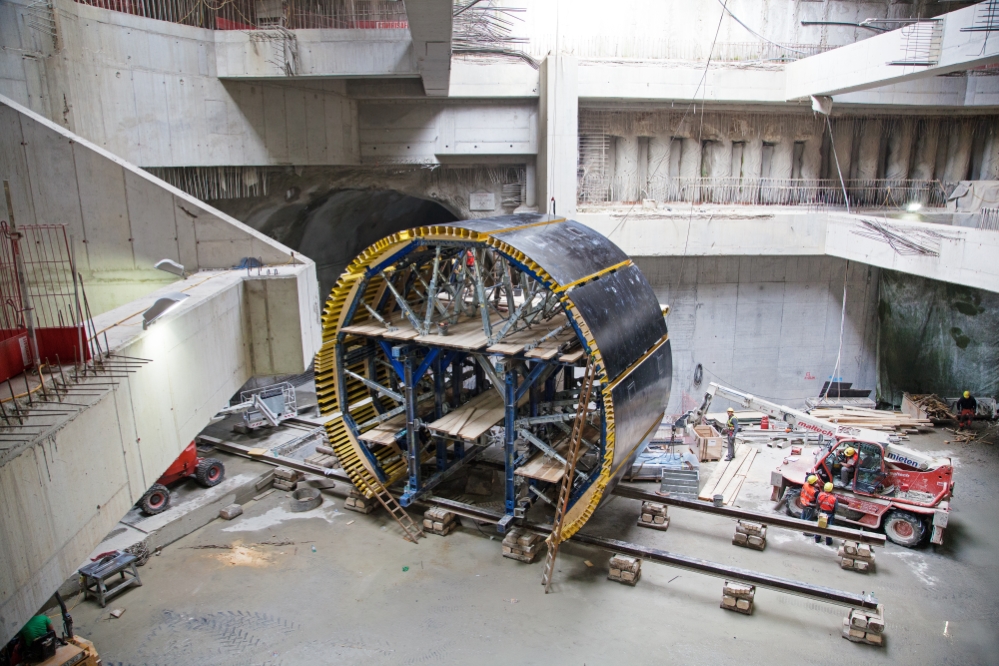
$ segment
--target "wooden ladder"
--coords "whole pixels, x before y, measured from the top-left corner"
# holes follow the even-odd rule
[[[577,410],[570,439],[570,444],[560,491],[556,505],[556,511],[552,530],[546,541],[548,546],[542,582],[545,587],[545,594],[549,592],[554,570],[555,561],[562,538],[563,522],[571,492],[577,464],[582,446],[582,437],[587,418],[592,388],[595,376],[595,365],[591,356],[586,367],[583,382],[580,388]]]
[[[341,466],[347,474],[358,492],[365,495],[370,492],[399,524],[405,532],[405,538],[416,544],[418,537],[425,536],[420,526],[414,523],[406,512],[380,481],[364,465],[360,459],[360,455],[354,448],[349,438],[343,436],[338,445],[333,447]]]
[[[409,515],[378,479],[373,476],[362,464],[360,472],[364,478],[364,482],[372,491],[375,497],[404,530],[406,539],[416,544],[418,539],[425,536],[421,526],[413,522]]]

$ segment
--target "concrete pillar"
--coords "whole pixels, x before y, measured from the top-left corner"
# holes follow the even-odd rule
[[[724,139],[714,140],[706,144],[703,157],[704,161],[702,171],[707,177],[716,178],[725,178],[731,176],[732,160],[732,140],[725,138]]]
[[[819,179],[821,170],[821,149],[823,140],[821,135],[811,137],[805,140],[804,145],[804,151],[802,155],[801,174],[801,179]]]
[[[933,120],[922,121],[919,131],[916,132],[915,153],[910,178],[917,180],[933,180],[935,176],[936,160],[940,130],[939,121]]]
[[[869,118],[863,125],[858,153],[856,176],[857,180],[872,180],[877,178],[878,162],[880,151],[882,126],[880,122]]]
[[[912,151],[914,122],[906,119],[897,123],[888,138],[888,159],[885,174],[885,178],[889,180],[904,180],[908,178]]]
[[[983,159],[981,178],[983,180],[999,180],[999,129],[993,124],[986,139],[986,144]]]
[[[638,200],[639,191],[638,172],[639,141],[637,136],[615,137],[615,156],[612,186],[612,201],[618,201],[633,202]]]
[[[648,184],[649,198],[658,200],[662,199],[665,186],[670,174],[671,148],[672,137],[666,136],[657,136],[649,138],[648,159]]]
[[[742,171],[743,180],[751,181],[758,180],[761,176],[763,140],[758,137],[747,139],[743,150]]]
[[[951,130],[946,165],[943,178],[944,182],[955,182],[966,179],[972,152],[973,132],[973,127],[971,123],[959,122],[954,124]]]
[[[699,178],[701,175],[701,166],[702,152],[700,142],[695,138],[683,138],[683,148],[680,163],[680,178]]]
[[[524,204],[529,207],[537,206],[537,173],[536,162],[530,161],[526,164],[525,175],[525,200]]]
[[[833,138],[834,154],[829,156],[830,162],[829,174],[831,178],[840,178],[837,169],[837,161],[844,180],[850,179],[854,133],[854,124],[852,119],[841,119],[833,124]]]
[[[791,138],[786,137],[780,139],[774,146],[773,160],[771,166],[771,178],[787,179],[791,177],[793,164],[794,142]]]
[[[578,62],[574,56],[552,55],[543,60],[540,73],[541,89],[539,104],[538,179],[538,204],[540,211],[550,210],[552,197],[556,198],[556,211],[559,216],[569,216],[575,213],[577,196],[578,132]]]

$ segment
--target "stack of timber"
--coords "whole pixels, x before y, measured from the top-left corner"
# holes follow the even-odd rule
[[[351,490],[350,494],[344,502],[344,508],[353,511],[364,514],[368,514],[374,511],[378,506],[375,498],[368,498],[355,490]]]
[[[305,463],[328,469],[334,469],[340,466],[333,449],[330,447],[320,445],[315,446],[316,452],[308,456],[304,460]]]
[[[842,637],[854,642],[864,643],[877,646],[883,646],[885,625],[882,605],[879,604],[877,610],[859,609],[853,609],[843,621]]]
[[[609,570],[608,579],[632,586],[636,585],[641,576],[641,559],[620,555],[614,555],[609,562]]]
[[[274,471],[274,487],[280,490],[293,491],[297,488],[297,483],[303,475],[300,471],[291,469],[286,467],[277,467]]]
[[[505,557],[528,563],[533,562],[544,547],[544,542],[539,535],[520,528],[514,528],[508,532],[502,542],[502,553]]]
[[[754,600],[756,587],[752,585],[725,581],[723,589],[723,596],[720,607],[724,609],[744,614],[751,615],[754,609]]]
[[[737,524],[736,531],[732,541],[733,545],[739,546],[762,551],[766,546],[767,525],[751,521],[740,520]]]
[[[873,549],[869,544],[863,544],[853,541],[844,541],[838,550],[838,554],[841,568],[866,573],[873,572],[875,568],[875,557]]]
[[[822,407],[811,410],[810,415],[830,422],[873,430],[890,431],[918,432],[919,428],[930,428],[933,424],[930,419],[914,417],[903,412],[898,412],[849,407],[844,406],[837,408],[826,408]]]
[[[742,444],[737,448],[735,457],[732,461],[718,465],[698,495],[698,499],[711,502],[715,495],[723,495],[723,504],[730,505],[734,503],[758,452],[755,448]]]
[[[638,526],[646,527],[663,530],[667,530],[669,526],[669,520],[667,506],[656,502],[646,501],[642,503],[641,513],[638,522]]]
[[[458,525],[455,514],[438,507],[432,507],[425,512],[423,522],[424,529],[430,533],[442,536],[446,536],[455,529]]]

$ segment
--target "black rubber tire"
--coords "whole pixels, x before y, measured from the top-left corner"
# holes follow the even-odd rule
[[[888,539],[901,546],[910,548],[918,546],[926,538],[927,532],[926,526],[923,520],[914,514],[899,510],[890,510],[884,517],[882,525]]]
[[[224,479],[225,473],[224,464],[217,459],[211,458],[199,459],[196,469],[195,477],[199,484],[206,488],[216,486]]]
[[[800,493],[800,489],[789,490],[786,491],[787,496],[786,507],[785,507],[787,515],[793,518],[801,519],[803,510],[799,503]]]
[[[140,510],[146,515],[151,516],[159,514],[169,508],[170,502],[170,494],[168,489],[163,485],[158,483],[150,487],[142,497],[139,502]]]

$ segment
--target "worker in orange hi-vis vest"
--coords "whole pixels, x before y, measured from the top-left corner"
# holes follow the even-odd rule
[[[834,524],[835,512],[838,502],[838,498],[833,493],[833,484],[828,482],[824,485],[823,492],[818,493],[817,500],[817,505],[820,516],[825,516],[826,520],[826,526],[830,526]],[[833,542],[832,536],[825,536],[826,545],[831,546]],[[815,543],[821,543],[821,535],[815,534]]]

